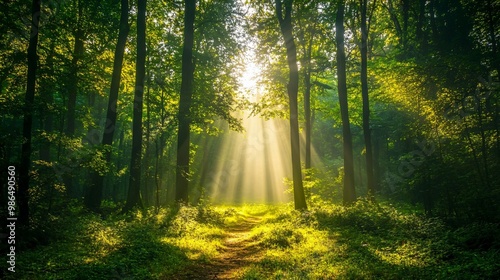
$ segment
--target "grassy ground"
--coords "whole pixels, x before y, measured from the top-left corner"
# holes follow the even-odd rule
[[[270,206],[263,205],[183,207],[176,209],[161,209],[158,214],[151,210],[136,212],[126,217],[112,214],[103,219],[74,206],[63,218],[51,217],[43,234],[39,237],[45,244],[17,253],[15,274],[6,272],[6,279],[500,279],[500,238],[498,225],[488,224],[477,224],[457,229],[450,229],[438,220],[425,218],[389,205],[376,205],[361,201],[354,206],[346,207],[335,205],[317,205],[307,212],[301,213],[293,210],[290,205]]]
[[[266,253],[259,262],[247,268],[240,278],[245,279],[500,279],[500,237],[498,233],[498,226],[492,225],[473,226],[456,230],[447,229],[439,220],[427,219],[411,213],[403,213],[391,206],[375,205],[362,201],[349,208],[333,205],[314,208],[312,211],[301,214],[284,208],[276,209],[275,215],[254,229],[254,233],[266,249]]]

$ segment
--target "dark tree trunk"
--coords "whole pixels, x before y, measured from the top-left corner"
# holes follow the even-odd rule
[[[402,0],[402,5],[403,21],[402,34],[403,42],[403,46],[406,47],[408,43],[409,39],[408,29],[409,13],[410,5],[409,0]],[[365,15],[365,25],[366,23],[366,6],[364,11]],[[362,23],[363,25],[363,19],[362,21],[361,25]],[[363,5],[362,8],[363,10]]]
[[[155,207],[157,212],[159,211],[160,203],[160,197],[159,199],[160,191],[160,184],[161,182],[159,177],[160,163],[160,155],[159,148],[158,139],[155,139],[155,170],[154,174],[155,192]]]
[[[363,111],[362,117],[363,119],[363,130],[365,146],[367,181],[368,195],[369,199],[373,199],[375,192],[375,185],[373,169],[373,159],[370,124],[369,117],[370,117],[369,98],[368,90],[367,67],[367,40],[368,36],[367,23],[367,18],[366,14],[367,10],[367,0],[361,0],[361,64],[361,79],[362,89]]]
[[[191,121],[190,114],[191,101],[193,92],[194,66],[193,61],[194,26],[196,4],[196,0],[185,0],[184,29],[184,36],[182,60],[182,77],[178,118],[178,131],[177,154],[176,187],[175,201],[188,203],[189,158],[190,144],[190,125]]]
[[[346,76],[346,63],[344,47],[344,6],[343,1],[339,1],[336,20],[335,24],[336,28],[336,39],[337,51],[336,55],[337,61],[338,92],[341,114],[343,137],[344,174],[344,179],[343,198],[344,204],[352,204],[356,199],[356,195],[354,181],[354,170],[352,146],[352,139],[348,111]]]
[[[425,50],[426,44],[424,35],[425,29],[424,31],[425,11],[426,0],[419,0],[419,9],[418,20],[416,26],[416,40],[419,45],[420,50]]]
[[[47,134],[51,134],[53,131],[53,122],[54,122],[52,109],[49,108],[53,107],[54,100],[52,91],[46,88],[42,93],[44,102],[44,106],[47,111],[46,115],[41,117],[43,120],[43,129]],[[46,162],[51,162],[51,143],[48,139],[44,139],[41,143],[39,153],[40,159]],[[55,45],[53,42],[51,45],[49,54],[47,58],[46,68],[50,71],[54,68],[53,62],[53,58],[55,54]]]
[[[135,90],[133,113],[132,149],[130,169],[130,176],[129,187],[126,205],[124,207],[122,212],[126,212],[137,206],[142,207],[141,194],[140,196],[141,174],[142,138],[142,116],[145,74],[146,44],[146,0],[138,0],[137,25],[137,50]]]
[[[144,203],[146,206],[150,206],[150,196],[153,192],[149,192],[150,186],[152,165],[151,167],[148,162],[151,157],[151,152],[152,148],[151,141],[151,111],[150,84],[151,86],[150,80],[151,74],[148,68],[146,75],[146,85],[147,89],[146,94],[146,129],[145,127],[146,133],[145,137],[146,143],[146,149],[144,159],[144,171],[145,175],[144,184],[144,188],[145,194],[143,194]]]
[[[51,162],[51,144],[49,140],[44,139],[43,142],[40,147],[40,159],[46,162]],[[44,119],[43,128],[46,133],[51,134],[53,131],[53,118],[52,113],[53,112],[49,111]],[[47,92],[46,99],[46,103],[50,106],[49,104],[53,104],[53,96],[51,92]]]
[[[113,184],[113,189],[112,193],[113,199],[115,202],[120,200],[121,195],[122,191],[121,191],[125,185],[123,177],[119,177],[118,180],[114,181]],[[123,151],[124,151],[124,132],[123,128],[120,132],[120,135],[118,143],[118,150]],[[118,159],[116,159],[116,164],[117,170],[121,170],[123,165],[123,161]]]
[[[432,34],[432,41],[434,42],[438,41],[439,34],[438,33],[436,20],[435,9],[435,0],[430,0],[429,3],[429,9],[430,23]]]
[[[285,14],[283,15],[283,9],[281,0],[275,0],[276,6],[276,12],[285,44],[287,52],[287,59],[289,70],[289,82],[287,86],[287,90],[289,99],[290,115],[290,132],[291,144],[292,164],[294,191],[294,197],[295,209],[300,210],[306,210],[307,208],[303,186],[301,170],[300,155],[299,130],[298,123],[298,100],[297,102],[299,76],[298,72],[296,52],[296,48],[292,31],[293,29],[291,18],[292,6],[293,0],[285,0],[284,4],[285,8]]]
[[[27,84],[25,99],[25,104],[23,126],[23,136],[24,140],[22,145],[20,171],[19,176],[19,193],[18,197],[19,207],[19,221],[27,226],[29,223],[29,189],[30,179],[29,175],[31,162],[32,140],[33,106],[35,93],[36,81],[36,74],[38,57],[37,54],[37,49],[39,29],[40,7],[40,0],[32,0],[32,21],[29,44],[27,54],[28,63]]]
[[[82,3],[79,1],[77,1],[78,8],[77,23],[76,31],[75,32],[73,56],[71,63],[70,74],[68,82],[68,90],[67,119],[67,123],[66,134],[69,136],[73,136],[75,132],[75,118],[76,104],[78,89],[78,65],[80,60],[83,55],[84,50],[83,35],[84,35],[80,25],[81,25],[83,10]]]
[[[403,32],[402,28],[397,16],[396,12],[395,12],[392,0],[389,0],[388,3],[388,11],[390,15],[391,20],[393,21],[396,32],[397,35],[399,40],[399,44],[404,47],[404,43]]]
[[[305,80],[304,105],[305,121],[305,134],[306,132],[305,139],[305,168],[308,169],[312,167],[311,162],[311,133],[312,129],[311,124],[311,106],[310,101],[311,85],[310,78],[311,78],[309,65],[307,71],[306,69]]]
[[[121,0],[121,9],[120,26],[117,44],[115,49],[113,70],[108,103],[106,122],[102,140],[102,145],[112,145],[114,133],[116,129],[117,109],[117,103],[120,84],[123,60],[126,42],[129,30],[128,17],[128,0]],[[90,209],[95,211],[99,210],[102,198],[102,193],[104,180],[104,176],[95,171],[92,175],[91,182],[85,200],[85,205]],[[105,158],[107,163],[111,163],[111,151],[106,149]]]
[[[76,105],[78,89],[78,80],[79,62],[84,53],[83,32],[80,26],[83,12],[83,7],[81,1],[77,1],[78,11],[76,29],[74,33],[74,43],[73,56],[70,67],[70,71],[67,83],[68,83],[68,94],[66,122],[66,129],[65,134],[68,136],[74,136],[76,124]],[[62,177],[68,193],[74,197],[76,193],[80,193],[75,188],[73,181],[73,175],[68,173],[67,173]]]
[[[309,40],[304,44],[307,44],[307,48],[305,50],[305,65],[304,84],[305,88],[304,97],[304,103],[305,125],[305,134],[306,132],[305,141],[305,168],[308,169],[312,167],[311,160],[311,137],[312,129],[311,106],[311,67],[312,47],[314,34],[311,34]]]

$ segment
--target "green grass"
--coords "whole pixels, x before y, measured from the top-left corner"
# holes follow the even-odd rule
[[[457,229],[448,228],[440,220],[426,218],[407,209],[403,211],[389,204],[376,205],[365,201],[359,201],[356,205],[349,207],[322,203],[307,212],[301,213],[292,209],[290,205],[270,206],[260,205],[163,208],[157,214],[153,210],[137,211],[125,216],[111,213],[105,220],[76,206],[60,217],[50,217],[46,226],[39,230],[37,239],[43,244],[17,253],[16,274],[6,273],[8,279],[171,279],[177,273],[194,264],[208,264],[219,256],[226,230],[246,217],[257,216],[262,220],[251,230],[251,242],[263,250],[261,258],[244,269],[238,277],[242,279],[500,279],[500,238],[498,225],[480,223]]]
[[[223,232],[223,214],[211,208],[180,207],[180,209],[162,208],[157,215],[153,210],[137,211],[125,216],[121,215],[110,215],[104,220],[93,214],[87,213],[80,208],[73,209],[62,218],[51,217],[50,225],[43,229],[48,238],[45,245],[40,245],[33,249],[28,249],[18,254],[16,262],[16,274],[6,273],[7,279],[137,279],[167,279],[193,262],[204,262],[216,256]]]
[[[500,237],[498,233],[498,225],[476,225],[456,230],[449,229],[438,220],[423,217],[408,211],[402,212],[390,205],[377,205],[364,201],[360,201],[350,208],[332,204],[314,208],[310,212],[300,213],[289,208],[283,208],[276,213],[275,217],[255,228],[254,233],[261,241],[260,245],[266,248],[265,256],[257,263],[247,269],[242,278],[247,279],[500,279]]]

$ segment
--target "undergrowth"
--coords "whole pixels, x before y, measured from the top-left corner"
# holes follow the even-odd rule
[[[315,206],[309,211],[301,213],[290,208],[281,207],[274,217],[254,228],[253,233],[260,241],[266,252],[260,261],[247,268],[240,278],[245,279],[500,279],[500,241],[498,225],[488,224],[477,224],[457,229],[448,228],[440,220],[406,212],[401,212],[394,206],[387,204],[376,204],[365,201],[358,201],[355,205],[349,207],[323,204]]]
[[[16,253],[16,273],[5,273],[8,279],[175,279],[175,275],[194,265],[206,267],[218,258],[228,229],[241,223],[247,217],[258,216],[260,222],[250,231],[249,242],[260,248],[258,257],[248,266],[239,271],[235,279],[500,279],[500,238],[498,224],[477,223],[457,228],[450,228],[438,219],[426,217],[398,206],[382,203],[376,204],[362,200],[348,207],[325,203],[315,203],[308,212],[294,211],[291,205],[200,206],[192,207],[162,208],[157,212],[153,209],[133,212],[127,215],[119,215],[112,206],[107,207],[105,218],[85,211],[81,206],[71,205],[63,216],[47,216],[47,221],[31,237],[36,246]]]
[[[138,210],[127,215],[111,213],[104,219],[99,216],[85,211],[81,206],[69,207],[68,212],[59,217],[50,217],[45,226],[36,230],[32,235],[40,235],[40,231],[48,235],[47,240],[33,248],[28,248],[18,253],[15,273],[6,273],[6,279],[143,279],[167,279],[193,262],[204,262],[216,256],[223,232],[224,213],[212,207],[194,207],[162,208],[156,213],[154,209]]]

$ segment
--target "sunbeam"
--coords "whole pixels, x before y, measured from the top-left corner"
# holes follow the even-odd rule
[[[291,166],[289,162],[290,149],[288,138],[289,131],[286,120],[280,119],[265,120],[257,116],[252,116],[246,111],[243,118],[244,133],[231,131],[221,135],[219,141],[210,141],[207,152],[212,156],[211,160],[212,164],[205,166],[204,175],[201,184],[206,187],[207,191],[214,200],[220,202],[231,202],[235,203],[246,202],[265,202],[270,203],[285,202],[289,200],[284,193],[286,187],[283,179],[291,176]],[[214,149],[219,153],[213,154]]]

